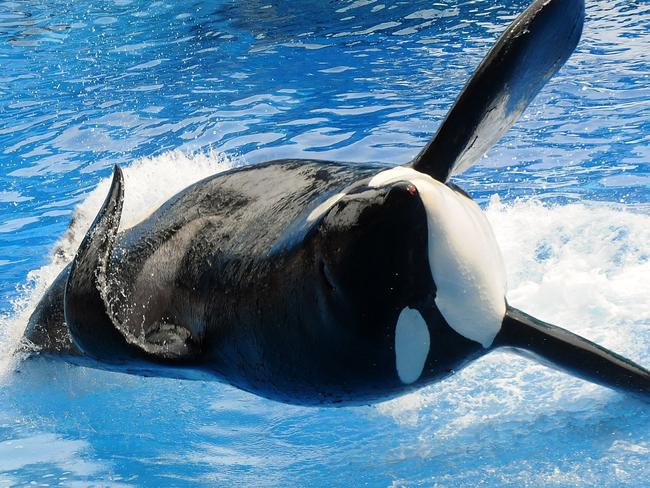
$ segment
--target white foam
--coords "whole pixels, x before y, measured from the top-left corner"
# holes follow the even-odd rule
[[[631,211],[622,206],[597,204],[577,204],[549,207],[535,201],[504,205],[495,196],[486,212],[497,234],[497,240],[508,262],[510,289],[507,298],[512,305],[526,310],[542,319],[585,331],[594,327],[599,329],[606,323],[626,321],[648,321],[650,313],[650,215]],[[576,310],[584,313],[575,316]]]
[[[124,168],[125,188],[124,204],[120,230],[132,227],[147,217],[163,203],[176,193],[193,183],[211,175],[231,168],[236,164],[219,153],[213,152],[188,155],[175,150],[152,158],[143,158]],[[12,304],[12,313],[8,316],[0,316],[0,382],[8,372],[13,370],[15,358],[14,352],[20,343],[29,317],[40,299],[59,273],[72,259],[80,243],[107,195],[110,185],[111,177],[103,178],[75,210],[73,223],[54,246],[47,264],[29,273],[25,284],[21,286],[19,296]]]

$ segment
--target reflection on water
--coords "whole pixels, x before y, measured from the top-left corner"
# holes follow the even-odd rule
[[[82,479],[99,475],[102,467],[96,463],[83,460],[82,455],[89,447],[87,442],[62,439],[53,434],[38,434],[27,437],[0,441],[0,472],[9,472],[30,469],[33,479],[39,479],[43,482],[53,481],[59,484],[71,481],[78,477]],[[0,478],[0,482],[10,485],[19,484],[18,480],[12,481],[11,476],[4,479]]]

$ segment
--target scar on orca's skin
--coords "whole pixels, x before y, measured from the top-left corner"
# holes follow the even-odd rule
[[[121,170],[116,166],[109,194],[73,260],[56,279],[32,315],[25,337],[45,354],[56,355],[75,363],[136,374],[220,380],[268,398],[291,403],[313,405],[365,404],[388,399],[441,380],[497,347],[508,347],[590,381],[650,398],[650,373],[642,367],[575,334],[536,319],[507,305],[504,265],[491,228],[477,204],[448,179],[475,163],[516,121],[537,93],[570,56],[580,39],[584,18],[584,0],[536,0],[505,30],[464,87],[433,138],[412,162],[400,167],[313,160],[285,159],[230,170],[197,182],[174,196],[143,222],[127,230],[119,231],[124,190]]]

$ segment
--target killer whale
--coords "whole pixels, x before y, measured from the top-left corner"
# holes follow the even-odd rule
[[[438,381],[495,348],[506,347],[521,351],[588,380],[649,397],[650,372],[589,341],[510,307],[505,300],[506,283],[501,257],[490,228],[479,207],[448,179],[467,168],[507,131],[546,82],[564,63],[578,43],[585,15],[582,0],[536,0],[506,29],[464,88],[432,140],[410,164],[401,167],[308,160],[281,160],[231,170],[203,180],[178,193],[139,225],[119,232],[124,188],[121,170],[116,166],[108,196],[72,262],[56,280],[31,317],[26,336],[43,354],[59,355],[73,362],[134,373],[223,380],[253,393],[289,403],[326,405],[363,404],[390,398]]]

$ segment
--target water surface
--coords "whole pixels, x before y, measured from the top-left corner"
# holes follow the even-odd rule
[[[105,193],[112,164],[126,167],[126,223],[135,223],[169,195],[201,177],[231,167],[286,156],[400,164],[409,161],[431,137],[459,90],[495,38],[527,3],[519,0],[429,1],[263,1],[165,2],[72,0],[66,3],[10,1],[0,3],[0,353],[4,377],[0,393],[0,485],[127,486],[345,486],[351,483],[372,486],[641,486],[650,476],[650,414],[647,405],[505,353],[492,354],[444,382],[380,406],[336,409],[298,408],[267,401],[220,384],[133,377],[40,360],[12,364],[9,351],[37,299],[75,249],[78,241],[60,243],[61,260],[51,254],[79,205],[78,226],[88,225]],[[564,326],[650,366],[650,77],[650,7],[645,1],[588,1],[586,30],[575,54],[539,95],[516,126],[470,170],[455,180],[485,207],[507,261],[510,302],[546,320]]]

